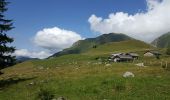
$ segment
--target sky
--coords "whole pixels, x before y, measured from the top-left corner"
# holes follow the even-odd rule
[[[62,50],[71,46],[75,42],[82,39],[99,36],[99,35],[113,32],[114,33],[122,33],[132,37],[146,42],[150,42],[159,36],[165,33],[170,31],[170,12],[169,14],[170,6],[170,0],[7,0],[11,2],[8,6],[8,10],[5,14],[8,19],[13,19],[14,27],[16,27],[7,34],[15,39],[11,45],[15,46],[17,50],[15,51],[14,55],[19,56],[26,56],[34,58],[45,58],[54,53]]]

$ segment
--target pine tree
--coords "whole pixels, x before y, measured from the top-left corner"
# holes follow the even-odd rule
[[[8,37],[6,33],[10,30],[13,29],[12,24],[12,20],[5,19],[4,12],[8,10],[7,9],[6,6],[10,3],[5,0],[0,0],[0,69],[2,69],[12,65],[15,61],[15,57],[11,55],[15,50],[15,48],[13,47],[8,46],[10,42],[11,43],[13,42],[13,38]]]

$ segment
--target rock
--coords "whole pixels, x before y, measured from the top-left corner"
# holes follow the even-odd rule
[[[104,66],[108,67],[112,65],[111,64],[107,64]]]
[[[41,80],[40,83],[48,83],[48,80]]]
[[[128,77],[135,77],[135,76],[132,72],[128,72],[128,71],[124,73],[123,76],[123,77],[127,78]]]
[[[89,64],[91,64],[91,62],[86,63]]]
[[[43,70],[45,68],[43,67],[39,67],[40,70]]]
[[[75,62],[73,63],[76,65],[79,63]]]
[[[63,97],[59,97],[59,98],[56,99],[58,100],[67,100],[67,99]]]
[[[36,82],[32,82],[27,85],[34,85],[35,83]]]
[[[98,62],[99,65],[103,64],[101,63],[103,62]]]
[[[137,64],[135,65],[137,66],[142,67],[146,67],[144,65],[144,63],[139,63]]]

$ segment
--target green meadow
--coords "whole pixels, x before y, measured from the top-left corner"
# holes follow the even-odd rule
[[[86,52],[79,54],[73,54],[50,58],[42,60],[37,60],[27,61],[5,69],[3,70],[4,74],[0,76],[0,100],[51,100],[50,98],[53,98],[53,100],[57,100],[60,97],[66,98],[63,100],[170,100],[170,57],[165,54],[164,50],[160,50],[161,54],[160,59],[156,59],[156,57],[144,57],[143,54],[146,50],[155,49],[149,45],[143,43],[139,41],[125,41],[121,42],[117,42],[105,44],[91,49]],[[107,59],[110,54],[115,52],[135,52],[140,55],[140,59],[130,62],[124,62],[120,63],[108,62]],[[134,77],[123,78],[123,74],[128,71],[131,72],[136,76]],[[144,63],[145,67],[141,67],[134,65],[138,63]],[[48,97],[45,99],[43,97]]]

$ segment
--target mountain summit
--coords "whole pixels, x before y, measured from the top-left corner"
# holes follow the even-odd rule
[[[100,45],[111,42],[119,42],[128,40],[132,40],[134,39],[126,35],[122,34],[112,33],[108,33],[110,34],[104,34],[99,36],[95,38],[88,38],[84,40],[80,40],[76,42],[69,48],[65,49],[62,51],[56,53],[51,57],[56,57],[68,54],[78,54],[84,52],[85,52],[91,48],[95,48],[99,45]]]

